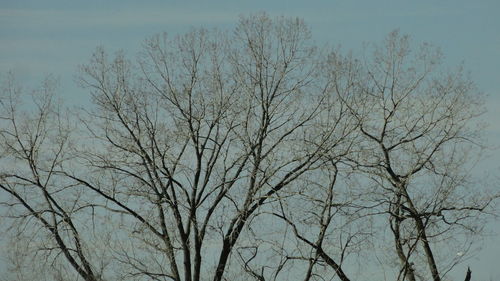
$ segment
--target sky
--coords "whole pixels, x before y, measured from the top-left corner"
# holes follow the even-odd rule
[[[194,0],[145,0],[141,1],[115,0],[58,1],[54,0],[0,0],[0,74],[13,70],[21,83],[31,86],[38,84],[49,73],[60,80],[59,92],[65,100],[80,103],[88,101],[88,94],[75,84],[78,65],[86,63],[97,46],[101,46],[111,52],[122,49],[132,57],[139,51],[145,38],[161,32],[176,34],[184,32],[193,27],[232,28],[240,15],[264,11],[273,16],[291,16],[303,18],[312,30],[313,39],[321,44],[341,45],[342,49],[359,51],[364,42],[378,42],[394,29],[399,29],[402,33],[410,35],[414,42],[429,42],[441,48],[445,58],[445,64],[451,68],[463,63],[480,90],[486,95],[487,113],[482,117],[489,125],[486,131],[487,142],[492,149],[486,153],[487,157],[479,166],[487,174],[500,174],[500,76],[500,0],[422,0],[418,1],[402,0],[311,0],[307,1],[291,0],[214,0],[210,1]],[[456,269],[464,273],[468,264],[472,267],[474,280],[500,280],[500,268],[497,263],[500,250],[500,240],[499,235],[485,238],[483,250]],[[500,221],[488,227],[500,233]]]

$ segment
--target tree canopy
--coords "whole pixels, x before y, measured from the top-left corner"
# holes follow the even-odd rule
[[[489,216],[495,212],[493,204],[498,195],[472,176],[471,169],[480,160],[482,128],[477,119],[483,112],[483,101],[474,84],[461,68],[451,71],[443,68],[440,51],[427,43],[413,48],[410,38],[394,30],[379,44],[371,44],[360,57],[337,49],[317,48],[305,23],[299,19],[258,14],[242,17],[233,31],[196,29],[172,38],[163,33],[146,40],[135,61],[120,52],[111,55],[99,47],[88,62],[80,67],[79,82],[90,94],[92,106],[70,110],[56,96],[55,80],[49,78],[28,97],[11,75],[4,76],[0,98],[0,214],[10,223],[6,231],[12,238],[8,280],[276,280],[361,280],[385,276],[386,280],[447,280],[446,273],[466,258]]]

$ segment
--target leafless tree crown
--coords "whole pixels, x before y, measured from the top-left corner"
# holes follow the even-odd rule
[[[11,74],[3,78],[0,100],[0,211],[10,227],[2,230],[13,238],[8,251],[10,280],[239,280],[361,280],[372,278],[391,280],[446,280],[446,273],[462,260],[481,230],[496,196],[476,182],[470,172],[482,148],[476,119],[482,112],[482,102],[473,83],[461,70],[443,71],[440,52],[428,44],[412,49],[408,37],[393,31],[381,45],[372,45],[362,59],[315,47],[308,28],[299,18],[270,18],[263,13],[242,18],[232,33],[200,29],[172,38],[163,33],[145,41],[143,50],[134,62],[121,53],[110,55],[100,47],[92,56],[89,63],[82,66],[79,83],[91,93],[92,106],[69,111],[54,97],[55,80],[49,79],[27,99]]]

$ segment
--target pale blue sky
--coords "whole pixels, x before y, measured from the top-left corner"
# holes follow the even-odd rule
[[[0,72],[14,70],[21,81],[32,85],[41,80],[43,76],[50,73],[61,79],[60,92],[66,100],[82,102],[88,100],[84,91],[76,87],[74,78],[78,64],[86,63],[96,46],[103,46],[110,51],[122,49],[132,56],[140,49],[141,44],[146,37],[163,31],[173,34],[185,31],[191,27],[232,27],[240,14],[265,11],[272,15],[285,15],[303,17],[312,29],[314,39],[320,44],[327,43],[342,45],[343,49],[360,49],[363,42],[380,41],[388,33],[397,28],[411,36],[415,42],[428,41],[442,48],[447,66],[453,67],[462,62],[475,80],[480,90],[488,95],[487,102],[488,112],[484,117],[490,124],[487,135],[492,146],[500,146],[500,0],[411,0],[312,0],[308,1],[288,0],[273,1],[269,0],[237,1],[221,0],[203,1],[199,0],[169,1],[94,0],[80,1],[0,0]],[[473,268],[474,280],[500,280],[500,270],[498,259],[500,251],[500,237],[489,239],[483,251],[467,262]],[[490,157],[481,167],[493,174],[500,171],[500,152],[496,150],[489,153]],[[461,272],[465,271],[467,264],[457,267]],[[500,226],[493,227],[500,231]]]

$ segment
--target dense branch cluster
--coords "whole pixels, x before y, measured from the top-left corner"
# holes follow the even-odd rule
[[[199,29],[171,39],[163,34],[148,39],[136,61],[129,61],[122,52],[112,56],[98,48],[88,64],[81,67],[80,84],[91,92],[92,104],[75,112],[66,110],[54,97],[54,81],[49,79],[27,100],[11,76],[4,78],[0,100],[0,212],[11,224],[5,231],[15,238],[10,249],[10,278],[22,280],[203,280],[367,280],[384,276],[390,280],[446,280],[446,273],[465,257],[456,250],[467,251],[476,235],[480,233],[495,196],[473,181],[470,170],[478,154],[481,130],[475,122],[483,104],[472,82],[460,71],[442,72],[439,52],[429,44],[413,50],[407,37],[394,32],[362,59],[315,47],[305,24],[300,19],[276,18],[260,14],[242,18],[232,33]]]

